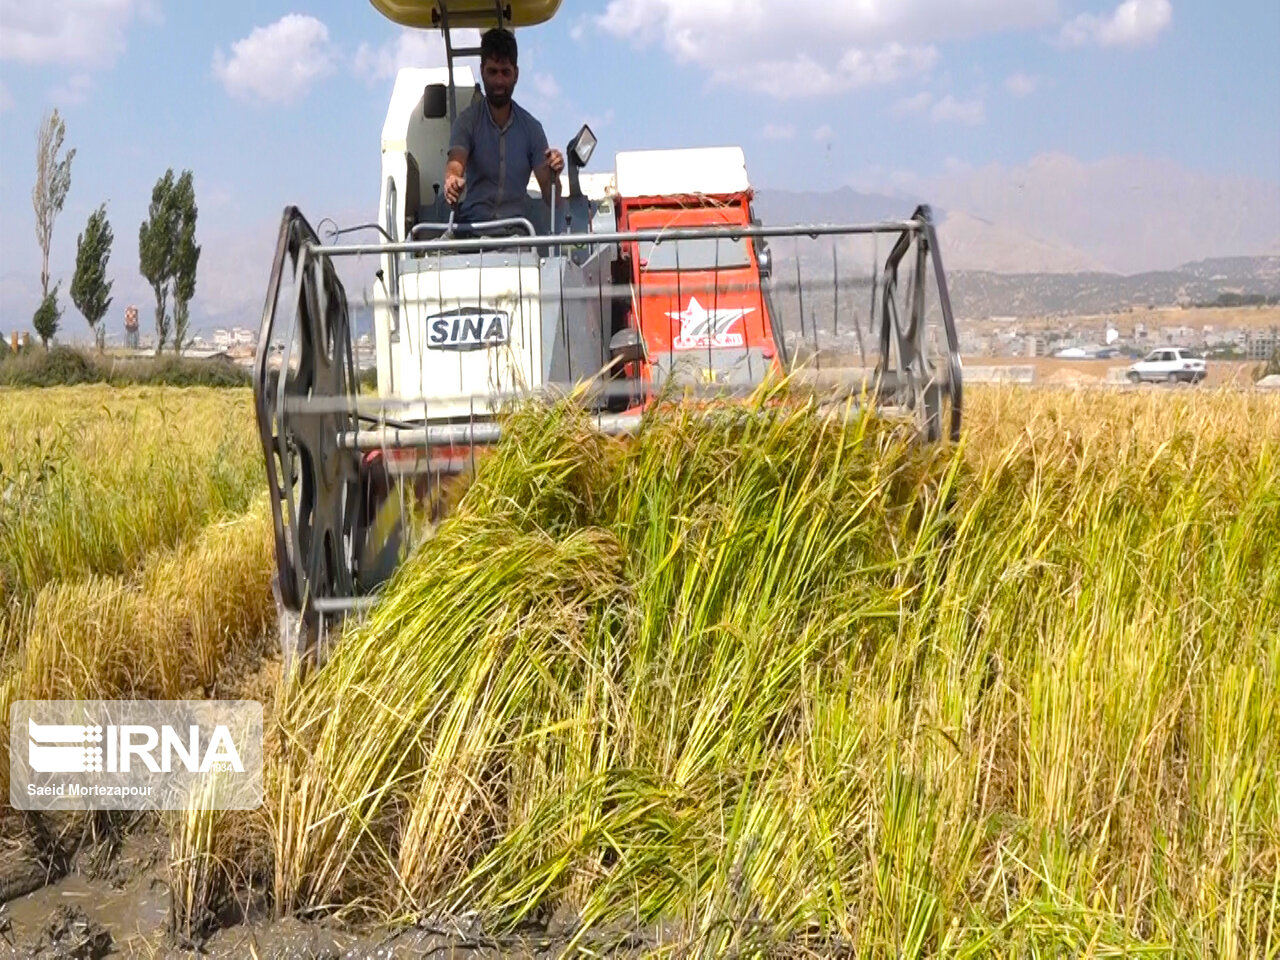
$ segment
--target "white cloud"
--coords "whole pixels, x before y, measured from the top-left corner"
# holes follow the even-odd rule
[[[948,94],[934,104],[930,113],[931,119],[936,122],[954,122],[969,125],[980,125],[985,122],[985,105],[981,99],[959,100]]]
[[[12,108],[16,104],[11,93],[2,81],[0,81],[0,114]]]
[[[892,82],[902,78],[928,72],[937,62],[937,49],[932,46],[920,46],[906,47],[898,43],[891,43],[871,53],[858,49],[851,49],[845,53],[838,66],[838,71],[850,86],[858,87]]]
[[[51,91],[50,98],[57,106],[70,105],[77,105],[83,103],[87,100],[92,88],[92,79],[89,75],[81,73],[71,76]]]
[[[392,39],[378,46],[362,43],[357,49],[352,64],[352,71],[370,83],[393,79],[400,69],[408,67],[441,67],[446,65],[445,47],[441,35],[435,31],[403,29]],[[479,45],[479,32],[471,30],[456,30],[453,37],[456,47],[474,47]]]
[[[1082,14],[1064,25],[1059,36],[1063,43],[1074,46],[1095,44],[1106,47],[1121,46],[1138,46],[1152,42],[1171,25],[1173,9],[1169,0],[1124,0],[1110,16]]]
[[[660,42],[675,60],[705,68],[714,81],[764,91],[778,97],[819,96],[893,81],[927,72],[936,64],[938,41],[1002,30],[1040,26],[1057,21],[1059,0],[860,0],[833,4],[824,0],[612,0],[595,22],[600,30],[639,44]]]
[[[985,122],[985,106],[981,97],[965,100],[960,100],[949,94],[939,99],[926,90],[915,95],[901,100],[894,104],[892,111],[898,115],[928,115],[933,122],[954,122],[972,125],[979,125]]]
[[[796,130],[794,126],[789,124],[779,124],[767,123],[762,130],[762,136],[768,140],[787,140],[794,139],[796,134]]]
[[[1008,77],[1004,83],[1009,93],[1016,97],[1022,98],[1027,97],[1036,92],[1040,84],[1039,76],[1030,75],[1020,72],[1016,72]]]
[[[596,114],[587,115],[583,121],[597,133],[604,129],[611,127],[614,123],[616,119],[616,113],[614,107],[608,107],[603,114],[596,115]]]
[[[288,14],[269,26],[256,28],[246,37],[232,44],[230,58],[220,49],[214,52],[213,71],[231,96],[241,99],[286,104],[298,101],[307,94],[315,82],[332,71],[335,59],[335,51],[324,23],[314,17],[298,14]]]
[[[124,50],[126,30],[133,19],[150,11],[150,5],[144,0],[13,0],[0,0],[0,60],[12,60],[32,64],[52,63],[93,67],[110,65]]]
[[[813,138],[816,142],[823,143],[828,143],[834,138],[834,131],[832,126],[824,124],[816,129],[813,134]]]
[[[772,95],[779,99],[823,96],[874,85],[880,85],[927,72],[937,62],[937,50],[932,47],[904,47],[899,44],[891,44],[871,52],[858,49],[850,49],[833,65],[824,64],[804,54],[790,60],[738,61],[732,58],[712,70],[712,80],[722,84],[743,87]]]
[[[927,91],[922,91],[917,94],[900,100],[895,103],[892,110],[896,115],[917,114],[923,114],[931,107],[934,101],[933,95]]]
[[[551,73],[535,73],[532,77],[532,84],[538,97],[545,101],[557,100],[561,92],[561,88]]]
[[[577,120],[578,115],[572,103],[563,96],[563,92],[554,75],[548,72],[532,70],[521,76],[516,96],[520,104],[542,118],[544,124],[548,122],[548,118],[563,109],[569,113]]]

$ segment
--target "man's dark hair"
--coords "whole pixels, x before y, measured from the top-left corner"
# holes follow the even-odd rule
[[[491,60],[505,60],[510,62],[513,66],[518,64],[518,48],[515,34],[505,28],[495,27],[485,32],[481,39],[481,63]]]

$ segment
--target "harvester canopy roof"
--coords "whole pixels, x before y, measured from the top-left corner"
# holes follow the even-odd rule
[[[500,25],[513,28],[532,26],[546,22],[555,16],[563,0],[371,0],[374,6],[386,17],[399,24],[413,27],[440,28],[442,20],[441,6],[447,7],[449,27],[470,27],[483,29]],[[499,2],[502,10],[502,21],[499,23]]]

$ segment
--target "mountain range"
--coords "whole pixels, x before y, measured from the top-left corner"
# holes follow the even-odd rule
[[[1156,187],[1130,191],[1135,196],[1127,210],[1113,176],[1101,179],[1094,168],[1049,157],[1017,172],[1023,182],[997,188],[981,170],[896,195],[862,192],[847,187],[827,192],[759,190],[755,202],[757,216],[764,224],[855,223],[906,219],[930,192],[941,199],[932,208],[956,313],[960,317],[1031,316],[1102,313],[1136,307],[1215,302],[1224,295],[1280,296],[1280,239],[1272,233],[1280,221],[1280,186],[1216,181],[1207,193],[1196,192],[1203,185],[1181,173],[1149,171],[1151,185],[1163,178],[1164,203],[1157,209],[1143,208],[1143,201]],[[872,244],[861,238],[840,241],[841,273],[871,274],[872,260],[882,266],[889,241]],[[785,271],[799,254],[802,274],[829,283],[833,269],[830,256],[779,241],[778,261]],[[1080,194],[1096,191],[1099,203],[1080,203]]]

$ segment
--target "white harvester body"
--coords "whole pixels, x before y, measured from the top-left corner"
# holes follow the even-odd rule
[[[492,413],[487,403],[468,398],[496,396],[544,384],[540,267],[529,255],[489,253],[463,258],[464,264],[404,272],[399,275],[401,298],[400,335],[389,340],[387,352],[393,390],[380,389],[381,394],[399,399],[441,398],[422,409],[423,419],[445,419]]]
[[[574,379],[594,374],[606,362],[598,332],[564,322],[564,315],[547,316],[548,286],[558,293],[560,284],[581,284],[585,271],[542,248],[491,252],[411,256],[387,251],[380,256],[381,279],[374,287],[373,305],[379,394],[397,400],[440,399],[401,410],[408,418],[433,421],[492,414],[495,404],[485,399],[518,391],[536,391],[572,372]],[[453,97],[448,97],[449,70],[408,68],[399,71],[383,128],[380,209],[388,239],[395,242],[436,237],[451,218],[442,196],[451,129],[448,115],[431,117],[429,87],[443,85],[446,93],[436,103],[455,101],[461,111],[481,96],[470,67],[455,65]],[[549,234],[551,212],[531,177],[525,215],[539,235]],[[602,201],[613,192],[613,175],[581,175],[578,189],[589,201]],[[568,176],[562,177],[561,197],[570,195]],[[564,360],[578,353],[570,371]],[[608,203],[609,219],[606,229],[615,228]],[[556,216],[563,230],[563,208]],[[589,223],[570,224],[586,231]]]

